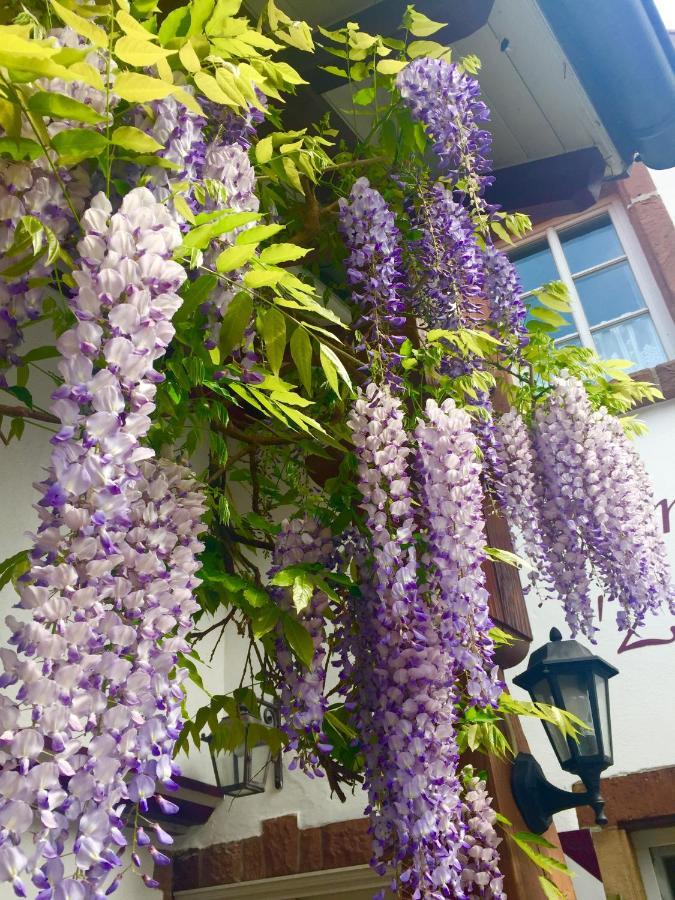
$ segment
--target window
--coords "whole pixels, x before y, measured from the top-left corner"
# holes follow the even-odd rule
[[[632,246],[630,259],[626,248],[630,241],[629,224],[621,221],[621,211],[608,210],[602,214],[561,229],[548,229],[545,236],[516,249],[510,256],[519,273],[526,297],[544,283],[553,280],[563,280],[570,292],[572,313],[564,315],[565,321],[553,335],[558,346],[572,345],[592,347],[604,358],[614,357],[633,361],[635,370],[651,367],[670,359],[672,348],[665,332],[669,329],[662,320],[667,315],[653,279],[639,250]]]
[[[675,828],[668,828],[652,829],[634,832],[631,836],[646,896],[650,900],[675,900]]]

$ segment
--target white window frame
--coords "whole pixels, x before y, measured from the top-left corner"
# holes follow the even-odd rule
[[[675,827],[664,827],[664,828],[640,830],[632,833],[631,837],[647,900],[662,900],[668,890],[667,885],[663,882],[664,876],[663,870],[658,867],[658,848],[675,846]],[[656,850],[657,863],[651,853],[652,849]]]
[[[561,344],[577,335],[583,346],[597,349],[592,333],[639,316],[648,311],[663,346],[667,361],[675,358],[675,323],[669,313],[649,264],[624,207],[618,201],[610,201],[596,205],[584,213],[539,230],[513,246],[519,251],[544,240],[549,248],[560,277],[568,289],[572,316],[576,331],[559,339]],[[560,235],[569,229],[608,214],[625,254],[575,274],[576,278],[608,266],[613,262],[625,259],[629,264],[646,306],[638,311],[628,313],[591,328],[588,324],[574,280],[563,251]]]

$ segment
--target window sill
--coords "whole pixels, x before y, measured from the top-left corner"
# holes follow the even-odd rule
[[[632,373],[633,380],[642,381],[648,381],[654,383],[661,391],[663,395],[663,400],[669,400],[675,398],[675,358],[651,368],[648,368]],[[647,407],[664,401],[646,401],[638,405],[635,409]]]

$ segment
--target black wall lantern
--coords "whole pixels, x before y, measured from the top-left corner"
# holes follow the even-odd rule
[[[519,753],[514,762],[512,773],[512,792],[517,805],[531,833],[541,834],[550,826],[553,813],[589,804],[595,811],[597,824],[604,825],[607,821],[604,812],[604,802],[600,794],[600,774],[613,763],[608,681],[619,671],[573,639],[564,641],[559,631],[554,627],[550,633],[550,642],[531,654],[527,669],[514,679],[514,684],[527,690],[533,701],[552,705],[575,715],[590,727],[578,736],[578,742],[565,736],[555,725],[545,722],[544,727],[562,769],[579,776],[586,788],[584,793],[563,791],[548,782],[540,766],[530,754]]]
[[[259,699],[260,718],[253,717],[244,706],[240,706],[240,718],[244,723],[244,739],[233,751],[215,752],[211,743],[209,747],[216,783],[224,795],[241,797],[264,793],[270,766],[273,767],[275,789],[283,788],[283,769],[281,752],[274,755],[268,744],[251,740],[250,725],[259,724],[278,728],[280,719],[278,706]]]

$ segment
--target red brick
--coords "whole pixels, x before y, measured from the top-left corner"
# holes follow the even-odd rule
[[[212,846],[201,852],[201,886],[205,887],[222,884],[236,883],[242,881],[243,867],[243,856],[242,843],[237,841]]]
[[[323,869],[322,829],[318,827],[300,831],[300,872],[317,871]]]
[[[370,860],[372,851],[371,840],[368,834],[368,822],[365,818],[326,825],[321,829],[322,833],[323,857],[324,868],[329,869],[367,864]]]
[[[242,880],[246,881],[262,879],[265,874],[262,839],[259,835],[251,838],[246,839],[241,842],[242,847],[243,873]]]
[[[278,877],[287,875],[296,874],[300,871],[299,833],[297,823],[297,817],[293,814],[262,822],[263,853],[265,877]]]
[[[605,801],[605,812],[610,826],[645,826],[651,823],[672,821],[675,816],[675,766],[634,773],[623,776],[601,778],[600,791]],[[580,827],[591,827],[595,823],[594,814],[590,807],[579,807],[578,812]]]
[[[174,891],[193,889],[201,886],[199,867],[201,851],[197,850],[193,850],[174,855],[172,870],[173,868],[173,887]]]

